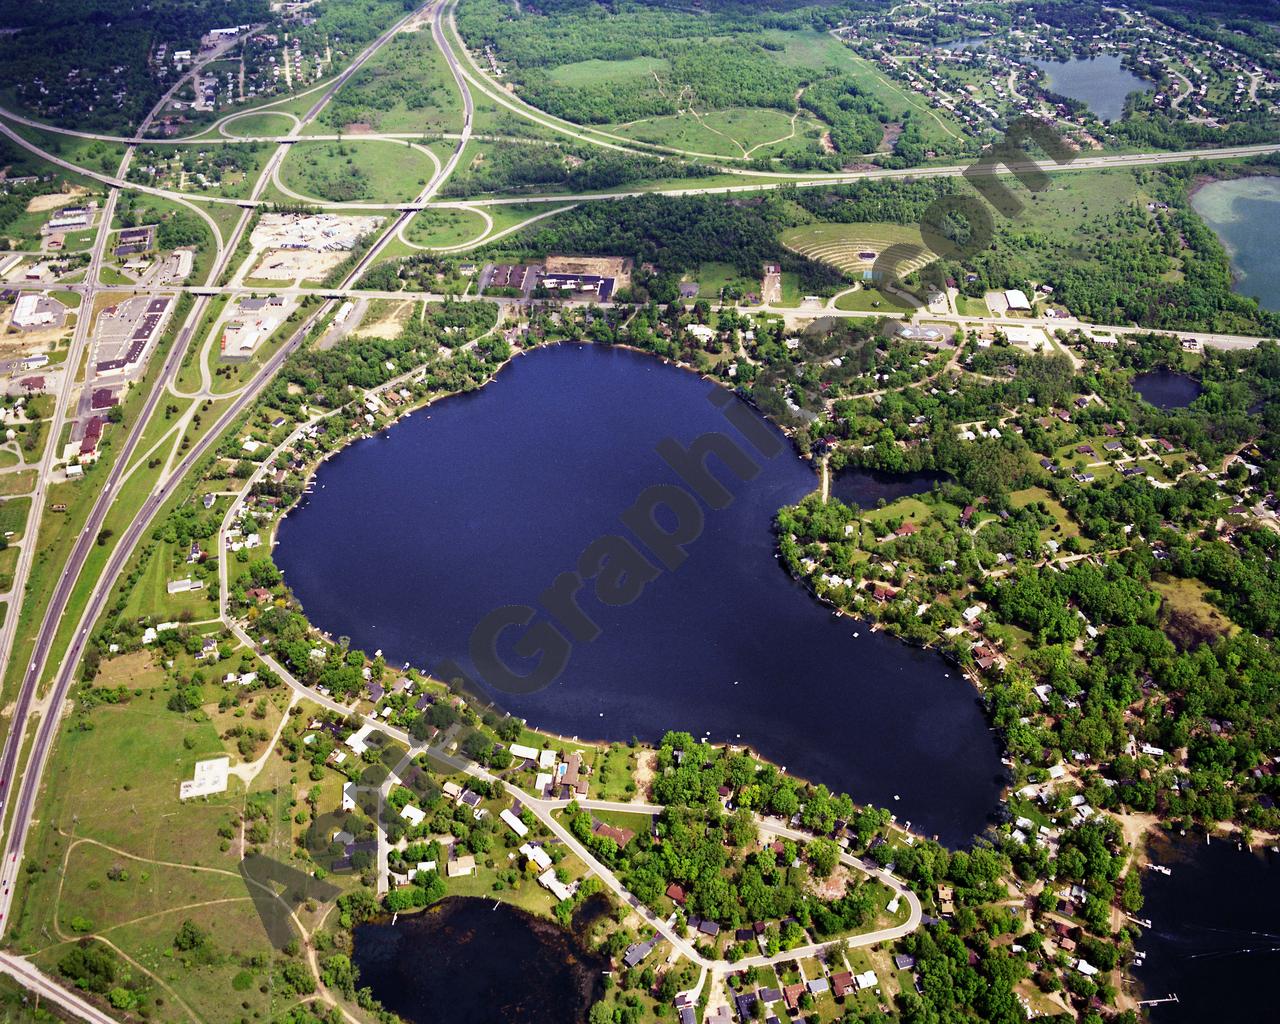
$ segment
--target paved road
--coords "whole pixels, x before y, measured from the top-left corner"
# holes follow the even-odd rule
[[[67,1012],[92,1024],[118,1024],[114,1019],[74,992],[64,987],[25,958],[8,953],[0,953],[0,971],[19,981],[28,990],[54,1003]]]
[[[58,730],[61,709],[86,642],[90,626],[101,613],[115,583],[151,521],[188,472],[244,410],[306,336],[312,325],[332,307],[326,302],[300,326],[291,339],[273,355],[163,483],[148,496],[112,552],[107,565],[94,586],[86,608],[59,665],[21,782],[16,779],[28,718],[36,704],[40,679],[50,654],[73,590],[126,472],[131,455],[154,411],[164,396],[201,321],[208,298],[200,298],[171,349],[157,381],[148,396],[76,543],[44,616],[22,685],[0,764],[0,800],[7,806],[11,793],[18,792],[0,867],[0,935],[7,926],[14,893],[14,884],[28,832],[42,772]],[[415,15],[416,11],[398,22],[362,53],[313,106],[297,130],[316,115],[336,89]],[[230,244],[220,250],[212,278],[216,280],[234,254],[236,239],[247,224],[248,212],[241,217]],[[84,303],[89,303],[97,281],[97,263],[109,232],[109,218],[100,230]],[[259,194],[269,176],[263,174],[254,193]],[[288,148],[282,146],[272,159],[278,159]],[[86,331],[89,310],[82,317]],[[56,446],[57,436],[50,440],[50,449]],[[107,204],[114,205],[114,191]]]
[[[769,176],[743,184],[542,195],[499,198],[472,198],[468,205],[482,206],[617,200],[649,195],[678,196],[729,194],[775,190],[788,187],[813,188],[877,179],[915,180],[932,177],[959,177],[971,166],[970,164],[902,169],[879,169],[837,174],[781,178]],[[1065,166],[1030,164],[1014,166],[1000,165],[993,173],[1002,176],[1030,169],[1064,171],[1150,166],[1267,155],[1280,151],[1280,142],[1198,150],[1082,157]],[[50,163],[108,185],[178,201],[251,207],[272,205],[271,199],[244,200],[179,192],[126,181],[115,175],[106,175],[63,160],[24,138],[1,121],[0,133]],[[324,203],[326,208],[354,211],[397,209],[402,212],[413,212],[430,206],[429,200],[400,204],[389,202]],[[272,137],[285,144],[304,140],[298,127],[289,136]],[[15,115],[0,107],[0,116],[12,119]],[[269,177],[271,166],[263,174]]]
[[[462,98],[464,106],[463,130],[449,159],[437,172],[412,204],[402,210],[395,222],[383,233],[358,262],[350,280],[355,281],[372,265],[391,240],[399,237],[417,210],[425,208],[455,169],[471,136],[474,114],[474,105],[472,96],[452,51],[447,47],[442,28],[442,19],[447,0],[436,0],[432,16],[432,33],[437,46],[445,57]]]
[[[89,343],[94,286],[102,259],[118,194],[113,191],[108,197],[102,212],[102,223],[92,251],[85,279],[90,283],[81,295],[81,303],[56,402],[37,476],[11,591],[19,600],[11,600],[0,633],[0,676],[7,672],[16,639],[27,583],[39,541],[39,531],[45,509],[47,488],[51,480],[53,464],[61,458],[59,448],[65,424],[69,421],[70,397],[76,388],[74,377]],[[18,745],[9,739],[0,760],[0,808],[4,807],[10,782],[16,770]],[[17,723],[25,721],[26,706],[20,697],[11,721]]]

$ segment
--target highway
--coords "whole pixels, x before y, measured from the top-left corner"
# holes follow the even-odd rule
[[[201,203],[234,205],[243,211],[226,245],[220,244],[209,284],[163,288],[165,294],[192,293],[197,300],[170,348],[74,545],[41,621],[16,700],[0,760],[0,809],[12,815],[0,860],[0,935],[9,923],[17,877],[45,770],[60,730],[59,713],[72,687],[93,624],[101,617],[117,582],[165,505],[320,322],[342,298],[443,300],[443,295],[425,292],[359,290],[353,286],[420,210],[436,206],[482,209],[512,204],[566,204],[644,196],[730,195],[789,187],[812,188],[876,179],[912,180],[964,175],[969,165],[798,176],[734,169],[741,183],[650,189],[514,197],[489,197],[439,204],[437,194],[456,169],[473,131],[475,107],[472,89],[542,125],[546,116],[522,105],[491,84],[463,48],[467,68],[445,30],[452,27],[451,0],[432,0],[398,21],[369,45],[332,81],[300,95],[319,95],[289,134],[258,139],[277,145],[247,200],[204,196],[130,183],[124,179],[136,145],[160,106],[152,109],[134,137],[103,136],[54,128],[0,109],[2,117],[44,130],[126,144],[126,152],[116,175],[98,173],[57,158],[0,122],[0,133],[52,164],[100,182],[110,189],[84,284],[69,287],[81,296],[81,308],[66,365],[73,375],[89,343],[93,302],[119,188],[179,201],[213,223]],[[396,215],[336,289],[278,287],[281,296],[325,298],[242,389],[227,397],[231,403],[137,509],[108,556],[64,651],[55,648],[76,588],[102,528],[128,476],[131,458],[193,344],[212,294],[240,295],[262,290],[240,286],[214,287],[227,268],[255,210],[273,203],[263,195],[295,142],[330,137],[301,135],[343,85],[406,25],[429,10],[433,35],[463,100],[463,123],[451,155],[412,202],[400,204],[360,202],[318,204],[337,211],[396,211]],[[816,943],[772,957],[752,956],[733,964],[703,957],[691,942],[637,900],[554,816],[566,802],[535,798],[514,784],[502,782],[507,792],[525,806],[625,904],[632,907],[681,954],[700,967],[714,985],[733,971],[817,954],[831,943]],[[1164,165],[1203,159],[1227,159],[1280,153],[1279,142],[1178,152],[1081,155],[1067,165],[1045,169],[1067,171]],[[15,594],[28,579],[38,540],[39,517],[75,381],[68,379],[60,392],[16,572]],[[112,1018],[58,985],[20,957],[0,954],[0,969],[94,1024],[112,1024]],[[846,939],[848,946],[867,946],[901,937],[919,926],[922,912],[918,898],[896,877],[842,853],[845,866],[877,878],[901,897],[909,911],[903,923]],[[778,314],[793,322],[818,318],[881,317],[883,313],[814,308],[739,307],[738,312]],[[365,716],[388,735],[477,778],[499,781],[478,766],[412,742],[406,734]],[[239,642],[256,651],[254,640],[228,611],[225,530],[220,534],[221,619]],[[1074,320],[1017,320],[1016,325],[1053,330],[1076,327],[1123,337],[1147,331],[1140,327],[1085,324]],[[257,656],[301,696],[347,715],[352,709],[309,689],[268,654]],[[1221,348],[1252,347],[1260,339],[1209,332],[1159,332]],[[1002,318],[928,314],[930,320],[963,326],[1006,327],[1012,322]],[[813,838],[773,819],[757,818],[760,832],[804,842]],[[14,646],[19,614],[11,607],[0,630],[0,655],[7,656]],[[587,808],[658,814],[662,807],[586,800]],[[623,149],[575,126],[546,125],[591,145]],[[22,750],[34,714],[39,718],[26,766],[19,778]],[[49,692],[41,699],[40,683],[53,659],[57,661]],[[244,486],[242,497],[272,461],[268,458]],[[1025,167],[998,167],[993,173],[1014,174]],[[484,299],[509,308],[519,300]]]
[[[463,101],[464,109],[463,129],[448,161],[432,178],[414,202],[403,208],[395,221],[368,250],[361,258],[351,276],[351,281],[356,281],[375,261],[390,241],[399,236],[417,211],[424,209],[456,168],[465,147],[471,136],[474,116],[474,105],[471,93],[462,75],[454,53],[446,46],[441,23],[446,0],[437,0],[432,16],[433,38],[448,64]]]
[[[333,306],[324,303],[265,364],[167,478],[148,496],[113,550],[108,563],[95,585],[72,639],[61,658],[51,691],[43,701],[38,700],[39,684],[74,588],[118,491],[134,449],[178,369],[194,332],[198,328],[209,298],[201,296],[169,352],[159,376],[131,430],[78,539],[43,617],[30,661],[25,672],[0,761],[0,798],[7,810],[12,792],[17,791],[0,866],[0,935],[7,926],[15,889],[16,869],[20,863],[44,766],[58,729],[59,715],[50,710],[61,708],[74,677],[91,626],[102,611],[114,585],[154,516],[193,466],[255,398],[287,358],[302,342],[313,324]],[[44,708],[22,780],[16,778],[29,718],[38,703]],[[90,303],[96,286],[98,261],[109,236],[109,218],[100,229],[83,305]],[[210,279],[216,281],[235,252],[236,240],[249,220],[245,210],[228,245],[221,249]],[[347,77],[418,12],[413,12],[385,33],[346,70]],[[333,94],[335,85],[308,112],[307,119],[314,117]],[[87,329],[90,309],[85,309],[77,326]],[[259,193],[269,178],[264,172],[254,192]],[[56,435],[50,442],[50,451],[56,447]],[[282,146],[273,159],[288,150]],[[113,207],[116,193],[107,202]]]

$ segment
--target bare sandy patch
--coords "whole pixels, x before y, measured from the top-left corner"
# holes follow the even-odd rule
[[[47,194],[33,197],[27,204],[26,211],[31,213],[40,212],[45,212],[69,205],[82,196],[88,194],[88,190],[84,187],[76,186],[65,192]]]
[[[813,879],[813,888],[818,897],[826,901],[838,899],[844,896],[850,880],[850,871],[844,864],[838,864],[831,875],[824,879]]]
[[[348,254],[342,251],[318,252],[307,250],[269,250],[249,276],[253,279],[292,282],[301,279],[312,279],[321,278],[345,259]]]
[[[657,757],[656,753],[648,753],[642,752],[637,758],[637,764],[634,775],[637,787],[636,798],[638,802],[644,802],[650,799],[652,783],[656,773],[656,763]]]
[[[354,337],[390,340],[398,338],[405,324],[412,314],[415,303],[413,300],[405,300],[400,302],[384,316],[359,328],[350,334]]]

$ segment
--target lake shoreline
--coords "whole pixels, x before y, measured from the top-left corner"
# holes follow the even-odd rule
[[[970,774],[981,774],[990,781],[991,803],[981,815],[986,821],[980,821],[976,815],[972,821],[965,821],[964,801],[971,798],[957,793],[957,798],[962,801],[952,809],[944,811],[941,817],[933,818],[927,809],[930,805],[917,794],[913,797],[913,787],[918,788],[923,777],[919,773],[911,774],[905,764],[903,769],[908,775],[896,770],[881,774],[872,771],[867,759],[871,754],[841,753],[837,755],[801,756],[795,748],[798,736],[784,730],[777,738],[778,742],[771,745],[766,741],[775,734],[762,730],[762,723],[752,720],[757,710],[753,704],[747,707],[747,718],[729,720],[713,714],[705,707],[702,712],[691,715],[673,715],[661,721],[653,720],[651,714],[648,721],[640,721],[628,700],[617,706],[610,701],[599,703],[606,696],[591,689],[579,692],[584,696],[575,696],[575,709],[566,714],[558,712],[550,716],[561,720],[549,728],[543,721],[549,710],[542,700],[510,703],[500,694],[492,694],[486,689],[479,694],[480,702],[511,712],[528,721],[531,728],[546,736],[570,738],[579,742],[588,742],[598,747],[624,740],[627,735],[637,734],[648,743],[654,743],[664,730],[686,728],[699,734],[708,725],[717,733],[708,742],[737,749],[750,749],[763,759],[779,766],[789,763],[789,769],[799,776],[815,783],[822,782],[858,793],[858,803],[893,809],[897,791],[901,791],[909,809],[902,817],[904,821],[913,817],[918,823],[911,830],[921,836],[942,835],[952,847],[968,846],[975,834],[981,834],[998,813],[1007,792],[1008,780],[997,763],[1001,755],[999,737],[992,733],[989,715],[981,700],[984,691],[976,685],[973,676],[958,669],[954,662],[945,658],[932,662],[918,652],[922,650],[935,657],[939,652],[928,645],[906,642],[899,636],[877,638],[879,634],[890,632],[869,619],[856,619],[852,616],[842,617],[840,625],[836,626],[832,615],[814,615],[815,611],[820,611],[824,602],[818,601],[819,608],[814,610],[815,596],[808,581],[797,580],[782,566],[788,578],[785,583],[770,583],[767,592],[772,593],[780,587],[791,590],[797,582],[805,583],[803,598],[798,593],[785,605],[790,609],[780,622],[803,616],[807,624],[797,636],[813,636],[822,645],[813,649],[809,672],[819,665],[829,666],[831,673],[823,672],[817,679],[830,677],[833,683],[839,678],[839,686],[858,687],[862,685],[856,673],[851,676],[843,666],[850,664],[845,660],[829,661],[834,654],[826,655],[820,654],[828,643],[839,643],[830,651],[843,650],[850,642],[847,637],[849,630],[860,631],[865,623],[867,629],[862,632],[862,645],[871,644],[870,657],[880,659],[886,671],[908,673],[912,680],[910,685],[922,688],[920,697],[925,703],[916,705],[926,709],[907,716],[904,721],[911,722],[923,715],[920,727],[927,728],[930,736],[926,760],[959,755],[959,750],[950,755],[955,742],[954,738],[933,737],[932,730],[942,727],[942,721],[965,722],[963,729],[977,730],[990,739],[984,742],[974,739],[983,748],[989,741],[993,752],[991,770],[978,769],[983,759],[973,760],[965,755],[971,762]],[[308,619],[310,626],[322,635],[351,634],[364,633],[358,644],[371,650],[376,646],[388,650],[393,661],[398,662],[407,656],[408,664],[428,664],[435,655],[429,655],[425,663],[420,653],[413,653],[413,646],[405,647],[405,639],[410,639],[416,626],[411,621],[408,633],[398,621],[379,620],[376,615],[367,621],[371,624],[377,621],[381,628],[370,636],[369,628],[353,630],[353,623],[342,616],[335,618],[317,609],[327,621],[328,633],[321,629],[315,621]],[[895,705],[902,700],[896,687],[876,685],[867,690],[853,689],[848,690],[851,698],[879,703],[878,715],[890,715],[896,720],[899,716]],[[623,372],[624,367],[632,366],[637,368],[627,369],[622,379],[630,379],[627,385],[633,394],[642,393],[650,386],[645,378],[635,376],[640,364],[648,361],[654,354],[631,346],[606,346],[595,345],[595,349],[605,352],[614,348],[625,348],[637,362],[633,364],[614,362],[614,372]],[[771,504],[779,495],[779,479],[774,479],[768,492],[756,492],[755,507],[750,504],[744,506],[743,513],[750,512],[750,523],[754,524],[763,512],[771,523],[778,507],[785,507],[800,499],[788,495],[781,498],[781,505]],[[753,567],[751,574],[753,578],[772,577],[773,570],[765,569],[766,562],[757,560],[765,551],[776,556],[778,545],[776,528],[772,528],[767,542],[763,533],[757,533],[751,542]],[[812,462],[807,460],[803,463],[793,454],[788,460],[794,468],[787,471],[787,487],[789,491],[801,482],[805,493],[812,494],[815,486],[812,474]],[[583,701],[604,708],[612,719],[619,714],[625,719],[630,715],[637,722],[614,727],[612,731],[604,728],[593,728],[597,719],[593,708],[588,714],[581,713],[585,708],[577,706]],[[565,387],[573,391],[573,381],[581,385],[594,378],[584,369],[581,375],[564,376],[564,370],[573,364],[573,355],[568,355],[552,362],[554,379],[566,381]],[[282,566],[288,566],[285,583],[305,591],[306,578],[300,578],[292,575],[299,563],[290,564],[286,558]],[[401,447],[408,451],[424,451],[421,431],[415,430],[412,436],[401,441]],[[935,677],[940,686],[945,675],[951,675],[952,682],[949,692],[939,691],[936,699],[926,698]],[[441,514],[449,515],[449,509],[455,504],[447,499],[439,499],[443,504],[423,507],[423,514],[429,516]],[[411,409],[398,410],[397,422],[443,397],[453,396],[437,395]],[[543,405],[555,392],[547,392],[547,377],[540,376],[536,387],[530,394],[542,394]],[[317,568],[315,576],[309,579],[313,587],[323,586],[323,574],[329,569]],[[425,607],[414,604],[414,615],[428,614],[430,621],[443,622],[434,612],[426,613]],[[469,614],[460,614],[456,616],[458,628],[465,628],[472,620]],[[676,365],[711,382],[710,378],[689,367],[681,366],[670,360],[663,360],[665,365]],[[697,420],[706,420],[707,416],[699,412],[690,430],[707,430],[707,424],[697,425]],[[370,456],[390,465],[387,461],[395,462],[398,457],[389,451],[386,455]],[[732,681],[734,672],[732,660],[723,663],[723,671]],[[335,479],[342,488],[342,481],[351,470],[344,470],[338,477],[329,479],[330,488],[334,487]],[[308,487],[314,486],[318,465],[318,461],[308,474]],[[512,355],[499,369],[511,364],[516,354],[526,354],[534,349],[526,349]],[[295,592],[294,597],[302,607],[304,618],[309,614],[306,605]],[[434,440],[428,444],[428,448],[437,447],[441,435],[433,434]],[[351,446],[346,442],[329,454],[337,454]],[[486,406],[485,412],[475,414],[489,419],[492,406]],[[279,550],[279,536],[273,538],[273,550]],[[711,678],[707,685],[729,685]],[[691,388],[686,384],[676,389],[688,394]],[[324,514],[327,519],[335,506],[330,502],[325,507],[331,511]],[[510,428],[500,423],[494,429],[501,432]],[[362,556],[362,563],[369,566],[369,553]],[[704,664],[699,677],[705,678],[708,665]],[[485,381],[490,381],[496,378],[499,371],[495,370]],[[747,686],[757,686],[760,677],[755,681],[748,679]],[[573,346],[581,350],[591,342],[584,342]],[[575,653],[575,658],[586,657],[586,650]],[[385,478],[388,470],[372,469]],[[542,346],[550,349],[566,347],[560,344]],[[962,786],[961,779],[967,777],[962,775],[956,779],[955,786]],[[377,529],[369,530],[376,544]],[[452,441],[445,449],[458,451]],[[957,683],[965,688],[962,695],[955,687]],[[695,408],[702,409],[703,405],[694,398]],[[733,730],[740,725],[742,732],[737,736]],[[778,658],[771,655],[768,664],[773,664]],[[439,473],[445,464],[440,462],[440,467],[431,472]],[[454,628],[446,623],[443,628],[447,632]],[[370,438],[369,433],[361,433],[360,438]],[[426,512],[431,507],[438,509],[435,513]],[[466,392],[482,390],[483,385]],[[711,672],[713,677],[719,674],[712,667]],[[902,655],[894,654],[895,649],[903,651]],[[458,650],[457,644],[453,643],[450,649]],[[756,701],[754,690],[750,701]],[[761,752],[761,746],[767,747],[767,752]],[[992,774],[999,775],[999,779],[992,779]],[[915,746],[902,748],[912,751]],[[917,652],[909,657],[907,651]],[[962,703],[969,710],[961,710]],[[509,451],[511,446],[504,446],[504,450]],[[591,390],[600,390],[593,384]],[[585,662],[580,668],[587,670]],[[981,788],[970,793],[982,792]],[[904,724],[898,729],[907,729]],[[334,501],[343,500],[335,496]],[[635,672],[644,671],[636,667]],[[919,742],[911,738],[910,743]]]

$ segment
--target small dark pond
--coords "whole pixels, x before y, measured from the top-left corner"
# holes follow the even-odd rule
[[[449,897],[422,913],[402,916],[393,925],[385,919],[356,926],[352,959],[359,970],[361,985],[368,985],[382,1004],[412,1024],[496,1024],[584,1024],[591,1005],[601,997],[607,963],[580,948],[574,937],[555,924],[506,904],[479,898]]]
[[[862,509],[873,509],[882,498],[887,503],[903,497],[929,492],[936,484],[952,481],[952,477],[944,472],[924,471],[908,473],[894,473],[871,469],[847,468],[834,473],[831,482],[831,495],[847,505],[855,504]]]
[[[1133,388],[1145,401],[1159,409],[1165,410],[1188,407],[1203,392],[1203,388],[1197,380],[1184,374],[1167,369],[1161,369],[1137,374],[1133,380]]]

